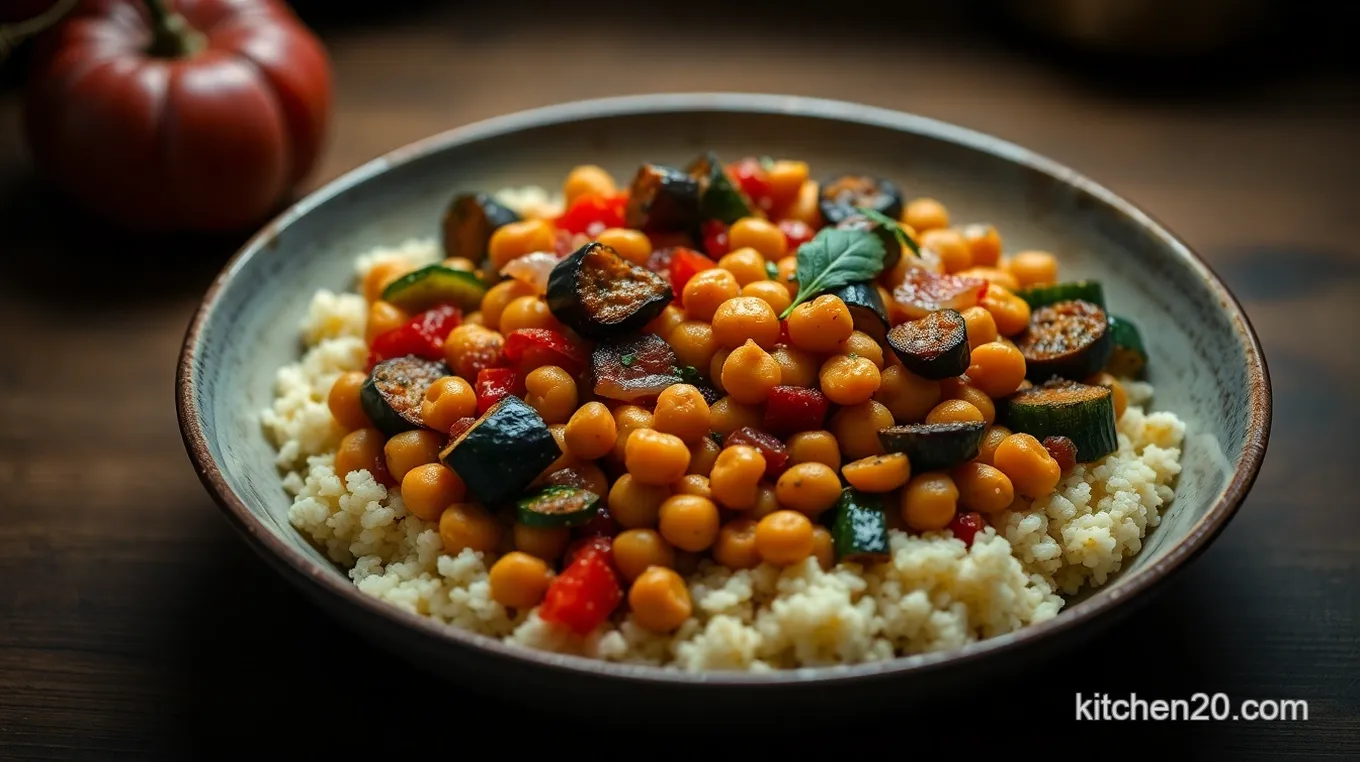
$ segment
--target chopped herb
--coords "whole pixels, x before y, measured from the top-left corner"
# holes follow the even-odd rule
[[[673,375],[679,376],[685,383],[697,386],[704,384],[706,380],[696,367],[688,366],[672,366]]]
[[[912,251],[916,256],[920,256],[920,251],[916,242],[908,235],[899,222],[876,210],[865,207],[856,207],[856,210],[867,218],[875,222],[892,233],[902,245]]]
[[[633,353],[630,353],[620,356],[620,363],[625,367],[630,367],[635,361],[637,356]]]
[[[857,355],[857,353],[852,352],[848,354],[848,359],[849,359],[853,360],[858,359],[859,355]]]
[[[765,268],[768,279],[774,280],[777,279],[778,272],[778,268],[775,262],[767,260],[765,263]]]
[[[873,279],[883,270],[886,252],[884,244],[874,233],[866,230],[848,230],[829,227],[823,229],[811,240],[799,247],[797,254],[797,279],[799,287],[797,296],[779,318],[784,319],[799,305],[826,291],[854,282]]]

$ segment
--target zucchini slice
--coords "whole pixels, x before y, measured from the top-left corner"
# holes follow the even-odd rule
[[[1033,312],[1026,332],[1017,338],[1016,345],[1026,360],[1026,376],[1032,383],[1041,383],[1056,376],[1071,379],[1085,378],[1103,369],[1113,349],[1107,316],[1103,309],[1092,303],[1081,300],[1068,300],[1041,307]]]
[[[667,387],[684,381],[677,365],[678,359],[667,342],[654,334],[640,334],[617,341],[597,344],[591,355],[591,372],[594,394],[599,397],[628,402],[655,398]]]
[[[701,220],[715,219],[729,225],[742,218],[753,215],[752,205],[742,192],[732,183],[723,165],[715,153],[710,151],[696,159],[687,167],[688,174],[697,182],[699,197],[699,210]]]
[[[903,244],[894,231],[860,213],[856,212],[836,224],[835,228],[850,230],[864,230],[872,233],[883,243],[885,252],[883,271],[891,271],[898,263],[902,255]]]
[[[590,242],[559,262],[550,274],[546,296],[547,306],[556,318],[585,338],[599,340],[620,336],[640,329],[662,312],[672,300],[673,292],[666,278],[625,260],[610,247],[598,242]]]
[[[1104,309],[1106,304],[1101,283],[1092,279],[1054,284],[1034,286],[1018,291],[1017,295],[1027,302],[1032,311],[1063,301],[1076,300],[1086,301]]]
[[[855,208],[860,207],[872,209],[893,219],[900,219],[904,208],[902,193],[893,182],[875,176],[850,174],[838,177],[822,183],[820,187],[819,207],[826,224],[837,225],[856,213]]]
[[[1076,447],[1076,460],[1083,463],[1098,460],[1115,451],[1118,447],[1112,390],[1106,387],[1088,385],[1061,379],[1053,379],[1041,385],[1020,391],[1008,398],[1004,405],[1004,417],[1007,427],[1013,431],[1027,433],[1042,441],[1050,437],[1068,437]]]
[[[687,232],[695,228],[700,220],[700,190],[698,181],[684,170],[657,164],[644,164],[639,169],[631,185],[625,212],[625,222],[627,227],[648,232]]]
[[[387,360],[376,364],[360,391],[360,403],[365,413],[377,428],[389,437],[402,432],[422,428],[421,405],[427,390],[438,379],[452,374],[444,363],[408,355]]]
[[[440,460],[458,474],[475,500],[488,507],[496,508],[515,498],[562,454],[546,423],[532,407],[518,397],[508,396],[492,406],[458,437],[451,441],[440,454]]]
[[[600,496],[590,491],[576,487],[559,485],[547,487],[535,495],[521,499],[517,504],[517,520],[526,526],[551,528],[560,527],[574,527],[585,523],[598,514]]]
[[[838,500],[834,521],[831,531],[836,561],[850,561],[866,565],[887,561],[891,554],[886,513],[880,497],[846,487]]]
[[[907,455],[913,473],[951,468],[978,456],[987,425],[979,420],[962,422],[906,424],[883,429],[878,432],[879,439],[886,452],[899,452]]]
[[[885,340],[890,324],[886,308],[875,285],[871,280],[848,284],[829,292],[843,301],[853,317],[854,329],[867,334],[880,343]]]
[[[464,257],[474,262],[481,262],[487,253],[487,245],[492,234],[497,228],[521,220],[518,214],[493,200],[489,193],[459,194],[451,202],[445,212],[442,223],[442,238],[445,257]]]
[[[958,311],[951,309],[933,311],[920,319],[902,323],[892,328],[887,334],[887,342],[906,368],[920,377],[935,380],[958,376],[967,371],[970,363],[970,348],[967,340],[965,320]]]
[[[1140,332],[1135,325],[1124,318],[1111,315],[1109,319],[1109,331],[1113,347],[1110,357],[1106,364],[1106,370],[1117,377],[1139,378],[1146,367],[1147,356]]]
[[[467,312],[477,311],[488,288],[475,274],[434,264],[418,269],[395,280],[384,289],[381,298],[411,313],[422,312],[436,306],[446,304],[454,305]]]

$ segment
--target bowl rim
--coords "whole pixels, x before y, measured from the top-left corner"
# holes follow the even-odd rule
[[[290,570],[293,583],[310,586],[333,603],[355,605],[373,618],[414,630],[415,634],[551,671],[589,674],[600,678],[674,686],[782,686],[814,682],[819,686],[869,679],[901,677],[983,660],[1058,636],[1113,612],[1122,602],[1137,598],[1197,557],[1233,517],[1258,475],[1266,451],[1272,419],[1271,380],[1257,334],[1237,299],[1202,259],[1144,210],[1073,169],[1000,138],[939,120],[861,103],[800,96],[733,92],[678,92],[617,96],[560,103],[484,119],[409,143],[344,173],[288,207],[260,229],[231,258],[211,284],[186,331],[176,372],[176,410],[183,441],[201,482],[246,541],[277,568]],[[1229,318],[1247,361],[1248,420],[1242,456],[1211,506],[1184,537],[1154,563],[1127,576],[1117,588],[1062,611],[1054,618],[949,650],[866,663],[755,672],[718,671],[694,673],[670,668],[627,664],[530,649],[414,614],[361,592],[336,566],[311,558],[271,532],[227,482],[209,449],[201,423],[194,368],[202,330],[216,307],[220,294],[251,258],[287,226],[331,198],[390,169],[455,146],[525,130],[599,117],[713,112],[799,116],[855,123],[912,133],[986,153],[1039,172],[1084,193],[1133,220],[1185,263],[1210,289]]]

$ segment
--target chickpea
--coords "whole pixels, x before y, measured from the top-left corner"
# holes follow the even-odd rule
[[[1007,476],[996,467],[973,461],[956,466],[951,474],[959,493],[959,503],[964,510],[988,514],[999,512],[1008,507],[1014,501],[1014,492],[1012,484]]]
[[[937,531],[947,527],[956,513],[959,494],[957,487],[948,475],[936,471],[915,476],[906,486],[901,496],[901,515],[907,526],[917,532]]]
[[[483,296],[481,304],[482,321],[485,326],[493,330],[499,330],[502,315],[509,304],[520,297],[531,296],[535,295],[533,288],[527,284],[510,277],[490,287]]]
[[[498,272],[510,261],[526,254],[541,251],[554,251],[555,233],[552,224],[542,219],[530,219],[510,223],[495,229],[488,242],[487,251],[493,268]]]
[[[658,431],[674,435],[687,444],[692,444],[707,436],[710,429],[710,409],[701,392],[694,386],[687,384],[675,384],[663,390],[658,397],[653,415],[653,426]]]
[[[720,347],[711,326],[706,322],[695,320],[687,320],[674,328],[664,337],[675,353],[680,365],[704,369],[709,367]]]
[[[757,489],[766,469],[765,458],[758,449],[743,444],[724,448],[717,457],[710,475],[710,487],[714,500],[731,510],[742,510],[750,508],[755,504]]]
[[[783,312],[791,303],[791,296],[787,288],[777,281],[768,279],[751,282],[742,287],[741,297],[756,298],[767,303],[776,315]]]
[[[670,304],[655,318],[644,327],[644,331],[664,339],[668,339],[669,333],[686,321],[686,316],[683,310],[674,304]]]
[[[989,425],[995,421],[996,413],[995,403],[988,395],[976,387],[956,379],[946,379],[942,384],[942,389],[946,390],[947,401],[951,400],[965,402],[973,406],[982,417],[982,421]],[[940,415],[968,415],[968,411],[956,407],[950,410],[942,411]]]
[[[714,560],[731,570],[751,569],[759,565],[761,560],[755,546],[755,534],[758,520],[747,518],[737,518],[726,523],[720,530],[712,550],[712,555]]]
[[[880,403],[871,400],[857,405],[844,407],[832,417],[831,428],[844,456],[854,460],[885,453],[878,437],[878,430],[894,426],[894,419],[890,411]]]
[[[733,350],[722,366],[722,384],[730,397],[740,403],[750,405],[762,404],[768,396],[770,391],[781,382],[781,368],[768,353],[749,338],[742,346]]]
[[[707,498],[690,495],[674,495],[661,504],[659,512],[659,530],[662,537],[673,546],[691,552],[698,552],[708,549],[716,539],[719,531],[719,513],[716,504]]]
[[[1025,359],[1018,349],[1012,346],[995,342],[990,342],[973,349],[967,374],[971,384],[994,398],[1004,397],[1016,391],[1025,377],[1026,369]]]
[[[544,365],[530,372],[525,378],[525,402],[535,409],[547,424],[555,424],[566,423],[573,416],[578,400],[576,381],[563,368],[552,365]]]
[[[416,467],[438,462],[440,452],[445,444],[446,436],[424,428],[399,433],[388,439],[384,446],[385,461],[388,472],[396,482],[401,482],[409,470]]]
[[[615,422],[609,410],[600,402],[592,401],[583,405],[572,414],[566,425],[564,439],[566,451],[576,458],[588,461],[603,457],[612,451],[618,435]]]
[[[920,245],[933,251],[939,258],[945,273],[956,273],[972,266],[971,250],[967,242],[959,232],[948,229],[931,229],[923,232]]]
[[[798,511],[811,517],[815,517],[835,505],[841,494],[841,483],[836,471],[821,463],[810,462],[795,465],[787,469],[778,479],[775,488],[778,501],[784,507]]]
[[[999,334],[1003,336],[1014,336],[1024,331],[1028,326],[1030,318],[1030,308],[1024,300],[994,283],[990,283],[980,303],[992,315]]]
[[[735,276],[726,270],[719,268],[713,268],[696,273],[684,286],[681,301],[690,320],[711,321],[720,304],[739,295],[740,286]]]
[[[995,227],[989,224],[973,224],[964,227],[962,233],[969,245],[972,258],[975,265],[993,267],[999,262],[1002,250],[1002,241]]]
[[[643,484],[658,485],[669,485],[684,476],[688,468],[690,455],[686,443],[677,436],[646,428],[631,431],[625,447],[625,464],[628,472]]]
[[[625,581],[633,582],[651,567],[673,568],[675,563],[675,550],[662,537],[659,533],[651,529],[630,529],[619,533],[612,541],[612,552],[614,564]]]
[[[612,176],[604,169],[595,165],[580,165],[573,168],[568,174],[563,185],[563,198],[565,203],[569,205],[578,198],[588,195],[602,196],[615,194],[618,190],[616,182]]]
[[[502,333],[508,333],[515,330],[532,328],[552,330],[562,332],[563,326],[553,315],[542,298],[537,296],[521,296],[510,302],[501,315],[499,328]]]
[[[993,465],[1009,478],[1016,492],[1030,498],[1037,498],[1047,495],[1055,489],[1061,477],[1061,467],[1036,438],[1029,434],[1015,433],[1003,440],[993,454]]]
[[[441,463],[432,462],[407,470],[401,481],[401,495],[408,513],[424,521],[437,521],[446,507],[465,499],[466,487],[456,472]]]
[[[571,530],[566,527],[536,527],[515,523],[512,530],[514,547],[518,550],[552,563],[562,557],[571,540]]]
[[[707,478],[711,472],[721,448],[711,437],[705,436],[691,446],[691,456],[689,474],[703,476]]]
[[[611,454],[618,462],[623,463],[626,454],[625,449],[628,437],[634,429],[653,427],[653,415],[645,409],[636,405],[620,405],[614,409],[613,414],[617,435],[614,448]]]
[[[1114,376],[1107,372],[1100,372],[1086,379],[1084,383],[1094,386],[1104,386],[1111,389],[1116,422],[1122,417],[1128,405],[1127,393],[1123,386]]]
[[[979,452],[974,461],[992,466],[994,453],[1001,442],[1012,433],[1008,428],[998,425],[991,425],[985,432],[979,447]]]
[[[809,166],[805,161],[782,160],[776,160],[767,172],[767,178],[770,185],[770,193],[776,207],[782,207],[793,202],[797,197],[802,186],[809,176]]]
[[[709,376],[710,382],[719,393],[726,393],[722,383],[722,368],[726,361],[732,350],[725,348],[719,347],[712,357],[709,366]]]
[[[657,525],[660,507],[672,494],[668,485],[648,485],[640,482],[631,474],[624,474],[617,479],[609,490],[607,501],[611,517],[623,528],[640,528],[653,527]]]
[[[1015,277],[1021,288],[1039,285],[1047,285],[1057,282],[1058,270],[1057,260],[1051,253],[1040,251],[1021,251],[1009,259],[1005,264],[1006,269]]]
[[[685,622],[692,615],[692,603],[684,579],[674,570],[658,566],[646,570],[633,583],[629,590],[628,598],[633,620],[640,628],[659,633],[672,631]]]
[[[492,599],[508,608],[524,610],[536,606],[545,594],[552,577],[551,571],[542,559],[522,552],[512,551],[498,559],[488,572],[488,582]]]
[[[820,370],[819,362],[816,356],[791,346],[781,344],[775,348],[771,355],[781,368],[781,385],[811,388],[817,384]]]
[[[814,228],[820,228],[823,222],[820,210],[820,198],[819,185],[815,180],[809,179],[804,181],[794,200],[784,212],[785,218],[798,220]]]
[[[878,390],[881,384],[881,375],[879,370],[869,358],[856,356],[834,355],[826,360],[821,367],[819,375],[821,390],[831,402],[842,406],[855,405],[868,401]]]
[[[776,281],[785,286],[788,291],[792,294],[796,294],[798,287],[796,273],[797,275],[797,261],[796,256],[791,255],[778,260],[777,267]],[[781,315],[784,310],[779,310]]]
[[[781,509],[777,496],[775,485],[768,482],[763,482],[757,487],[755,503],[751,508],[743,512],[745,516],[753,520],[757,521],[767,515]]]
[[[901,221],[921,233],[935,229],[948,228],[950,219],[947,210],[940,202],[932,198],[922,198],[913,199],[905,207]]]
[[[404,262],[393,260],[376,263],[365,275],[362,282],[362,290],[366,300],[371,303],[380,300],[387,286],[408,272],[408,267]]]
[[[729,253],[720,258],[718,262],[718,267],[732,273],[739,285],[743,287],[749,284],[768,280],[768,274],[765,267],[765,260],[757,250],[749,247],[735,248]]]
[[[481,506],[475,503],[460,503],[453,503],[444,510],[439,519],[439,531],[445,552],[451,555],[457,555],[467,548],[483,554],[496,550],[500,540],[500,526],[495,518]]]
[[[964,318],[970,350],[975,350],[981,346],[995,341],[998,336],[996,324],[990,312],[980,306],[973,306],[962,311],[960,315]]]
[[[635,265],[645,266],[653,250],[650,239],[641,231],[624,228],[610,228],[600,232],[594,240],[611,248],[624,259]]]
[[[475,392],[465,379],[454,376],[446,376],[436,381],[427,389],[421,404],[421,417],[426,426],[446,434],[459,419],[466,417],[475,417],[477,410]]]
[[[994,283],[1010,291],[1017,291],[1020,287],[1018,281],[1009,271],[994,267],[975,266],[961,271],[957,275],[976,278],[990,283]]]
[[[745,247],[750,247],[759,253],[765,260],[777,261],[787,254],[787,242],[783,232],[774,224],[767,220],[756,217],[746,217],[736,221],[729,230],[729,243],[733,250]]]
[[[894,418],[904,423],[920,422],[940,400],[942,395],[940,382],[918,376],[898,364],[894,364],[882,370],[880,387],[874,395],[874,399],[888,408]]]
[[[712,319],[712,333],[720,345],[735,349],[750,340],[766,350],[772,349],[779,341],[781,330],[778,318],[769,304],[759,298],[739,296],[728,300],[719,306]]]
[[[404,310],[388,302],[380,300],[370,301],[365,329],[365,339],[367,343],[371,344],[377,336],[400,327],[409,321],[411,316]]]
[[[756,526],[755,543],[757,551],[763,561],[778,566],[786,566],[799,563],[813,554],[813,526],[811,521],[805,514],[791,510],[779,510],[760,519]]]
[[[748,426],[759,428],[763,422],[763,414],[760,407],[741,404],[729,396],[721,398],[710,407],[710,425],[711,429],[724,437],[736,430]]]
[[[499,333],[481,326],[464,324],[454,328],[446,339],[443,347],[446,364],[458,375],[467,378],[475,378],[477,371],[487,363],[499,358],[504,344],[504,337]]]
[[[790,340],[793,345],[804,351],[826,353],[832,352],[853,333],[853,318],[843,301],[836,296],[827,294],[796,307],[786,320]]]
[[[360,391],[368,376],[361,372],[348,372],[339,376],[333,384],[328,394],[327,403],[332,416],[339,425],[348,432],[358,429],[368,428],[372,425],[360,402]]]
[[[975,421],[983,422],[985,419],[981,411],[971,403],[960,399],[947,399],[935,406],[925,418],[925,423],[945,423]]]
[[[892,453],[859,459],[844,466],[842,472],[847,482],[854,488],[863,492],[876,493],[889,492],[905,485],[912,474],[908,457],[902,453]]]
[[[812,555],[817,559],[819,567],[824,571],[828,571],[835,565],[834,548],[834,541],[829,531],[824,526],[813,526],[813,548]]]
[[[787,442],[789,465],[796,465],[802,463],[821,463],[834,470],[841,468],[840,446],[833,434],[828,431],[805,431],[794,434]]]
[[[843,355],[853,355],[869,359],[877,369],[882,370],[885,364],[885,360],[882,347],[877,340],[863,332],[856,330],[836,348],[836,353]]]
[[[397,483],[388,472],[384,451],[384,437],[377,428],[361,428],[350,432],[342,438],[335,456],[334,467],[335,473],[344,481],[350,473],[361,470],[367,470],[374,480],[387,486],[392,486]]]
[[[693,495],[712,499],[709,477],[697,474],[687,474],[671,486],[675,494]]]

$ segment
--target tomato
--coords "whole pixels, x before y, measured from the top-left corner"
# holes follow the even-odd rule
[[[828,398],[819,390],[789,386],[776,386],[770,393],[767,399],[764,421],[765,428],[775,434],[787,436],[800,432],[818,430],[822,428],[830,405]]]
[[[556,331],[549,329],[517,329],[506,335],[503,351],[504,358],[511,363],[530,370],[545,365],[554,365],[562,368],[575,377],[584,367],[586,358],[584,352],[564,336]]]
[[[784,471],[789,457],[786,446],[778,438],[749,426],[734,431],[724,439],[724,447],[736,445],[745,445],[754,447],[760,451],[766,463],[766,478],[775,479]]]
[[[557,227],[572,233],[581,233],[594,237],[607,228],[625,227],[624,212],[627,202],[627,194],[621,193],[605,196],[594,194],[586,194],[579,197],[554,221]]]
[[[988,525],[980,513],[974,512],[956,514],[948,527],[957,539],[962,540],[967,547],[971,547],[976,534],[984,529]]]
[[[492,406],[506,397],[520,392],[521,380],[519,375],[513,368],[485,368],[478,372],[474,386],[475,394],[477,401],[478,413],[484,415]]]
[[[580,635],[587,634],[606,621],[623,598],[621,586],[609,560],[608,551],[601,548],[600,541],[607,542],[607,538],[592,538],[574,557],[563,571],[550,584],[539,610],[539,616],[546,622],[561,625]]]
[[[717,259],[729,253],[730,247],[728,229],[727,225],[718,220],[707,220],[702,226],[703,247],[708,256]]]
[[[772,185],[769,180],[767,172],[759,159],[752,157],[747,157],[728,166],[727,171],[742,192],[755,203],[757,207],[767,212],[774,206]]]
[[[944,309],[963,310],[977,304],[987,290],[988,281],[969,276],[936,274],[923,267],[914,267],[908,270],[902,283],[893,290],[893,298],[910,318],[918,319],[932,312]]]
[[[786,241],[786,250],[790,253],[796,253],[798,247],[811,240],[815,235],[816,231],[804,222],[796,219],[786,219],[778,222],[777,225],[784,234]]]
[[[444,339],[461,321],[461,310],[451,305],[441,305],[413,317],[405,324],[376,336],[372,343],[368,362],[370,368],[380,362],[402,356],[413,355],[431,360],[442,360]]]
[[[669,267],[669,279],[673,293],[678,300],[685,286],[692,277],[699,272],[717,267],[716,262],[700,253],[689,249],[677,249],[671,255]]]
[[[331,67],[321,43],[279,0],[180,0],[168,14],[169,0],[90,0],[80,3],[67,18],[35,39],[25,106],[26,135],[39,169],[83,207],[122,226],[146,230],[234,230],[257,223],[286,201],[292,188],[312,170],[321,149],[332,106]]]

